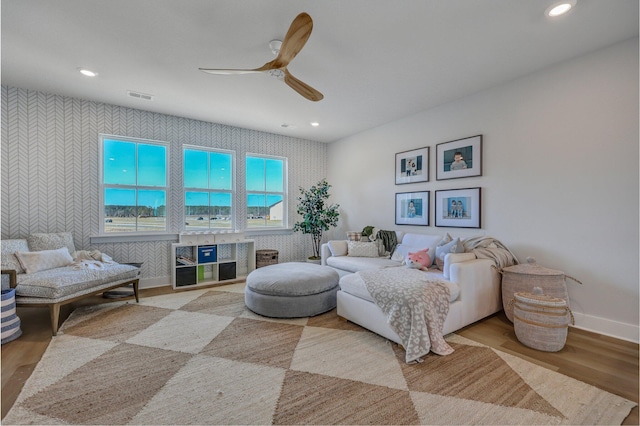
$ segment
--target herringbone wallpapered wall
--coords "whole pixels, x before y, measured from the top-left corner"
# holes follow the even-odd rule
[[[244,156],[247,152],[288,157],[290,226],[298,219],[295,209],[298,186],[308,187],[326,176],[326,144],[212,123],[10,87],[3,85],[1,89],[1,138],[1,239],[21,238],[32,232],[73,232],[76,249],[98,249],[110,255],[119,262],[144,261],[143,278],[170,282],[170,238],[165,241],[91,244],[90,237],[99,233],[98,163],[99,133],[166,141],[170,144],[168,211],[170,216],[169,231],[175,233],[182,231],[184,205],[182,187],[182,145],[187,144],[236,150],[237,200],[244,200]],[[297,234],[254,236],[257,248],[278,249],[280,262],[305,259],[311,252],[310,237]],[[244,204],[236,201],[236,222],[239,228],[245,227],[246,214]]]

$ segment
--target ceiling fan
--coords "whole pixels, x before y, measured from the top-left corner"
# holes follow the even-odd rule
[[[313,22],[309,14],[302,12],[295,18],[281,43],[275,40],[270,43],[273,52],[277,55],[275,59],[258,68],[252,69],[217,69],[199,68],[201,71],[212,74],[221,74],[225,75],[254,73],[265,72],[283,81],[302,96],[312,101],[319,101],[323,99],[323,94],[295,77],[288,71],[287,66],[300,51],[307,41],[310,36],[313,26]]]

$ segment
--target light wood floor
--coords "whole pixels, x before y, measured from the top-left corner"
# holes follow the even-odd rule
[[[519,343],[513,330],[513,326],[502,312],[457,331],[460,335],[522,358],[628,399],[637,403],[639,398],[639,345],[577,329],[570,328],[566,346],[560,352],[550,353],[533,350]],[[3,419],[11,407],[50,342],[51,335],[48,308],[18,308],[18,314],[22,322],[23,335],[18,339],[1,346],[1,408]],[[105,299],[99,296],[95,296],[65,307],[61,311],[61,322],[65,320],[73,309],[82,305],[104,303],[114,299]],[[156,289],[146,289],[141,291],[141,297],[173,292],[169,286]],[[638,425],[639,419],[638,407],[635,407],[623,424]]]

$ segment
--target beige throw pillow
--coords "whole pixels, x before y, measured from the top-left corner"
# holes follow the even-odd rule
[[[55,250],[47,250],[32,252],[16,252],[15,254],[26,273],[33,273],[44,270],[53,269],[59,267],[67,266],[73,263],[73,259],[71,256],[67,247],[63,247]]]
[[[373,242],[364,242],[348,241],[348,252],[347,256],[356,257],[379,257],[377,244]]]

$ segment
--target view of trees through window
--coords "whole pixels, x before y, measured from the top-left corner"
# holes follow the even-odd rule
[[[102,177],[104,218],[104,233],[156,231],[161,232],[167,229],[166,219],[167,147],[163,144],[124,138],[112,138],[105,136],[101,136],[103,159]]]

